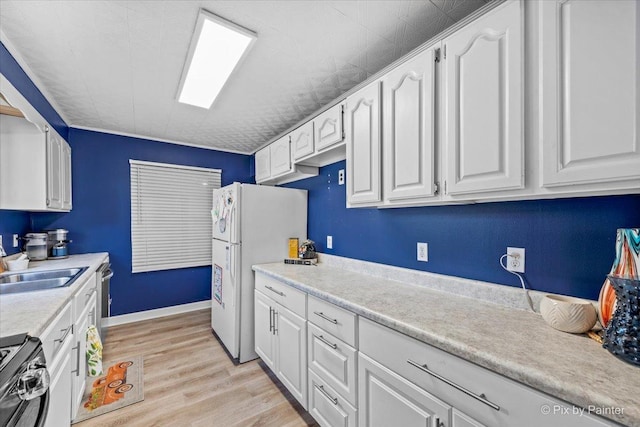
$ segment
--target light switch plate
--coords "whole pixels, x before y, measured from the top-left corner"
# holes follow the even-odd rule
[[[17,234],[13,234],[13,248],[17,248],[19,244],[19,235]]]
[[[332,236],[327,236],[327,241],[326,245],[327,249],[331,249],[333,248],[332,241]]]

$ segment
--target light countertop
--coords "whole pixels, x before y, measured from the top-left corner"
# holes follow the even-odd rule
[[[86,281],[100,266],[108,258],[108,253],[94,253],[90,254],[72,255],[66,259],[31,262],[27,271],[36,271],[51,270],[80,267],[89,267],[86,271],[68,287],[38,291],[0,295],[0,337],[9,336],[22,333],[27,333],[33,336],[39,336],[49,324]],[[12,273],[6,271],[3,275]]]
[[[583,335],[568,334],[553,329],[545,323],[541,316],[532,312],[432,289],[427,286],[407,283],[326,265],[306,266],[273,263],[253,266],[254,271],[276,278],[296,288],[345,308],[355,313],[543,392],[580,407],[622,408],[622,414],[610,414],[605,417],[626,425],[640,426],[640,368],[621,361],[613,356],[599,344]]]

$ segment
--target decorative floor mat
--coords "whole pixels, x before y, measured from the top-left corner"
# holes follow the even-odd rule
[[[75,418],[71,424],[78,423],[87,419],[101,415],[144,400],[143,387],[143,357],[131,357],[129,358],[121,358],[115,363],[104,363],[104,366],[109,366],[101,377],[87,377],[86,390]]]

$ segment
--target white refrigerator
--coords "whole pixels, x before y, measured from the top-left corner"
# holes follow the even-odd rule
[[[254,274],[251,265],[263,263],[283,261],[288,255],[288,238],[306,239],[307,225],[307,191],[259,185],[234,183],[214,191],[212,212],[213,226],[212,302],[211,326],[213,330],[234,360],[241,363],[257,358],[254,342]]]

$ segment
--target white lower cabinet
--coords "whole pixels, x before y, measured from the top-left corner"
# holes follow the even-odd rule
[[[363,427],[368,426],[372,427],[399,426],[407,427],[414,426],[425,426],[444,427],[447,423],[451,407],[412,383],[360,352],[359,357],[359,425]]]
[[[256,287],[254,295],[255,305],[255,350],[259,356],[304,408],[307,409],[307,323],[305,314],[306,310],[306,294],[275,282],[256,273]],[[268,289],[279,302],[264,294],[259,289]]]
[[[571,405],[556,399],[467,361],[368,320],[360,318],[359,325],[360,356],[359,361],[359,407],[361,426],[378,425],[377,420],[368,418],[365,411],[370,410],[374,416],[380,412],[375,409],[366,409],[364,405],[377,406],[372,404],[371,400],[396,399],[401,400],[388,407],[387,412],[397,411],[396,415],[416,409],[403,409],[405,400],[401,392],[393,393],[392,385],[399,383],[380,380],[380,366],[375,369],[370,367],[372,360],[408,383],[449,406],[452,412],[436,414],[440,423],[437,427],[456,426],[475,426],[518,427],[537,426],[577,427],[609,426],[613,424],[586,414],[576,415]],[[400,424],[406,427],[428,425],[417,415]],[[545,412],[545,408],[552,410],[551,414]],[[370,374],[371,380],[362,376]],[[362,387],[371,387],[373,392]],[[367,373],[371,369],[376,375]]]
[[[81,288],[75,296],[73,302],[74,324],[74,344],[72,352],[71,388],[72,392],[71,417],[74,418],[81,403],[86,386],[87,366],[86,350],[87,346],[87,330],[90,325],[95,325],[96,321],[97,293],[95,272]]]
[[[71,382],[72,356],[71,351],[74,341],[72,311],[71,303],[68,303],[40,336],[51,381],[49,388],[50,401],[46,420],[45,427],[69,427],[71,420]]]
[[[311,369],[309,369],[309,412],[320,425],[324,427],[356,427],[358,422],[357,417],[357,409],[353,406]]]

